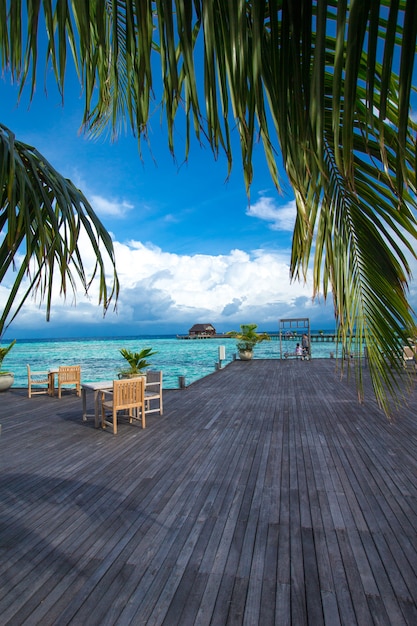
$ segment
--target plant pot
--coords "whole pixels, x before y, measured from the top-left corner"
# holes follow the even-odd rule
[[[239,356],[240,360],[247,361],[252,359],[253,355],[253,351],[251,350],[240,350],[239,352]]]
[[[7,372],[8,373],[4,373],[0,374],[0,392],[5,391],[6,391],[13,385],[14,381],[14,377],[13,373]]]
[[[129,379],[143,377],[147,375],[143,373],[122,373],[124,374],[119,374],[119,379]]]

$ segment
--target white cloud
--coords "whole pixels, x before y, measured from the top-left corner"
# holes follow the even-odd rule
[[[82,189],[85,196],[97,215],[101,218],[107,217],[109,216],[123,218],[135,208],[133,204],[121,198],[104,196],[93,192],[89,183],[85,178],[85,172],[81,173],[77,167],[71,167],[71,177],[77,188]]]
[[[155,246],[137,241],[122,243],[114,242],[121,289],[117,314],[110,310],[104,320],[98,302],[98,281],[93,284],[88,298],[82,293],[77,294],[77,306],[73,306],[72,296],[65,303],[60,296],[58,283],[53,297],[51,326],[56,327],[60,336],[64,336],[65,328],[79,329],[79,336],[87,326],[98,335],[110,326],[113,335],[150,332],[158,333],[170,326],[169,332],[182,332],[196,322],[212,322],[219,331],[226,331],[245,322],[259,323],[263,328],[275,328],[280,317],[323,316],[323,307],[311,301],[311,286],[298,283],[290,284],[288,254],[259,250],[252,252],[235,249],[224,255],[183,255],[166,252]],[[36,330],[44,326],[44,308],[29,300],[12,326],[18,329],[27,329],[36,335]],[[91,271],[94,265],[94,255],[86,242],[82,247],[85,267]],[[0,292],[0,305],[4,303],[9,290],[3,286]]]
[[[66,302],[59,294],[59,282],[55,283],[50,325],[45,323],[45,307],[30,299],[22,309],[9,331],[13,336],[39,336],[39,331],[49,332],[51,336],[66,336],[67,331],[80,336],[87,334],[111,334],[115,335],[172,332],[185,333],[193,323],[210,322],[221,332],[236,328],[242,323],[256,323],[267,330],[277,328],[279,318],[308,317],[323,327],[332,328],[334,318],[331,297],[327,306],[321,301],[311,301],[312,287],[311,280],[305,285],[298,282],[291,283],[289,273],[289,252],[261,250],[247,251],[236,249],[222,255],[184,255],[168,252],[149,243],[133,240],[124,244],[114,240],[114,245],[121,288],[116,314],[111,307],[103,321],[102,307],[98,306],[98,282],[93,282],[88,298],[79,290],[75,303],[70,291]],[[95,256],[84,234],[85,241],[80,244],[86,271],[91,273],[94,267]],[[0,286],[0,309],[4,307],[12,285],[13,274],[9,273]],[[410,282],[410,301],[413,306],[417,300],[415,281]],[[414,276],[417,272],[416,260],[409,258]]]
[[[282,206],[277,205],[275,198],[265,196],[261,196],[258,201],[248,207],[246,213],[248,215],[271,223],[269,227],[273,230],[293,231],[296,214],[296,205],[295,200],[288,203]]]
[[[134,206],[126,201],[113,199],[108,199],[98,195],[93,195],[88,196],[88,199],[94,210],[99,216],[111,216],[124,217],[128,212],[134,208]]]

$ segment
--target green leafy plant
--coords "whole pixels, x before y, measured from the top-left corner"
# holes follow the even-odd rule
[[[257,324],[241,324],[240,327],[241,331],[230,331],[225,334],[236,339],[237,341],[237,347],[240,352],[245,351],[251,352],[256,344],[260,343],[266,340],[270,340],[270,336],[266,333],[256,333]]]
[[[64,99],[67,73],[76,69],[84,99],[83,127],[93,138],[103,133],[115,138],[127,128],[139,142],[149,140],[149,124],[158,101],[164,114],[168,147],[174,157],[177,144],[176,124],[186,125],[185,160],[189,157],[191,128],[199,142],[204,136],[216,159],[224,148],[229,175],[240,143],[244,180],[248,193],[253,177],[253,152],[259,136],[272,181],[279,190],[279,162],[283,163],[296,199],[297,210],[292,239],[290,277],[303,280],[311,267],[313,297],[331,294],[339,343],[355,343],[354,350],[366,343],[368,353],[367,366],[378,402],[388,411],[388,395],[401,398],[403,382],[407,382],[397,338],[406,341],[415,328],[414,312],[409,301],[412,263],[416,258],[416,122],[411,114],[415,85],[417,31],[413,1],[347,2],[302,2],[302,14],[289,2],[129,2],[122,0],[103,2],[1,2],[0,63],[3,73],[19,86],[19,97],[26,84],[30,101],[35,95],[40,68],[44,66]],[[35,149],[19,141],[8,127],[0,125],[1,164],[0,187],[5,190],[0,201],[0,230],[7,233],[0,247],[0,282],[16,264],[20,267],[0,318],[0,332],[21,309],[28,295],[38,293],[45,303],[48,320],[55,274],[64,296],[78,276],[86,290],[94,282],[85,272],[80,236],[86,232],[95,255],[100,301],[106,310],[119,292],[112,239],[84,195]],[[360,399],[363,393],[361,366],[356,377]],[[162,91],[155,86],[155,75],[161,77]],[[23,247],[26,251],[22,264],[17,258]],[[19,289],[30,274],[28,289]],[[240,141],[234,143],[232,129],[237,131]]]
[[[118,351],[129,364],[129,368],[120,370],[119,375],[120,378],[132,377],[137,376],[142,374],[144,369],[150,366],[151,364],[147,359],[157,353],[150,348],[145,348],[138,352],[134,352],[127,349],[123,348]]]
[[[10,344],[9,346],[5,347],[4,348],[0,347],[0,375],[7,375],[10,373],[5,371],[1,371],[2,364],[4,359],[8,353],[16,343],[16,340],[13,340]]]

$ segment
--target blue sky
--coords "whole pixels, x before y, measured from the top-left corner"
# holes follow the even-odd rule
[[[45,96],[40,72],[35,96],[30,106],[26,95],[17,107],[17,90],[6,76],[1,82],[0,121],[14,131],[17,138],[35,146],[57,169],[81,188],[113,237],[121,286],[121,293],[117,314],[110,310],[104,319],[93,287],[90,300],[79,293],[75,307],[72,297],[63,302],[57,287],[50,323],[45,322],[44,308],[34,301],[29,301],[7,332],[6,337],[49,337],[184,333],[195,323],[211,322],[220,333],[238,328],[241,323],[257,323],[262,330],[277,330],[279,318],[311,317],[312,327],[333,329],[334,325],[332,303],[311,302],[312,285],[291,284],[289,277],[291,237],[295,214],[293,195],[282,171],[282,194],[276,192],[267,169],[261,144],[255,148],[254,177],[249,206],[244,185],[237,134],[234,140],[234,166],[228,182],[226,160],[222,156],[216,161],[208,147],[201,147],[194,140],[187,163],[181,163],[184,151],[181,130],[177,131],[177,163],[170,155],[165,134],[157,114],[151,119],[150,136],[152,154],[144,143],[141,162],[135,138],[122,135],[115,144],[106,138],[92,140],[79,133],[83,110],[83,102],[78,84],[74,81],[67,83],[64,106],[54,88]],[[0,287],[0,304],[4,302],[11,284],[11,279]],[[86,245],[85,258],[93,267],[93,259]]]

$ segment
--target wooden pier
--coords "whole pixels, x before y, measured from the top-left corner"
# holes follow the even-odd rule
[[[332,342],[334,343],[338,341],[337,333],[332,334],[330,333],[310,333],[310,339],[312,343],[323,342],[325,343]],[[301,341],[302,335],[300,334],[292,334],[286,335],[282,334],[282,341]],[[272,339],[279,340],[279,333],[269,333],[271,338]]]
[[[217,334],[215,335],[176,335],[177,339],[184,340],[210,340],[215,339],[230,340],[233,338],[226,334]],[[333,342],[333,343],[338,341],[337,333],[311,333],[310,336],[311,342]],[[289,334],[287,335],[282,335],[282,341],[300,341],[302,336],[301,334]],[[270,340],[279,340],[280,337],[279,333],[269,332]]]
[[[417,392],[390,423],[377,407],[368,382],[365,404],[358,404],[354,385],[335,371],[335,359],[317,359],[312,361],[278,360],[237,361],[182,390],[165,391],[164,416],[149,415],[146,430],[122,421],[117,436],[95,428],[91,404],[89,421],[83,423],[81,400],[68,392],[61,400],[40,395],[28,400],[25,390],[14,389],[0,395],[0,496],[1,508],[0,613],[2,626],[36,625],[166,625],[328,626],[417,625]]]

